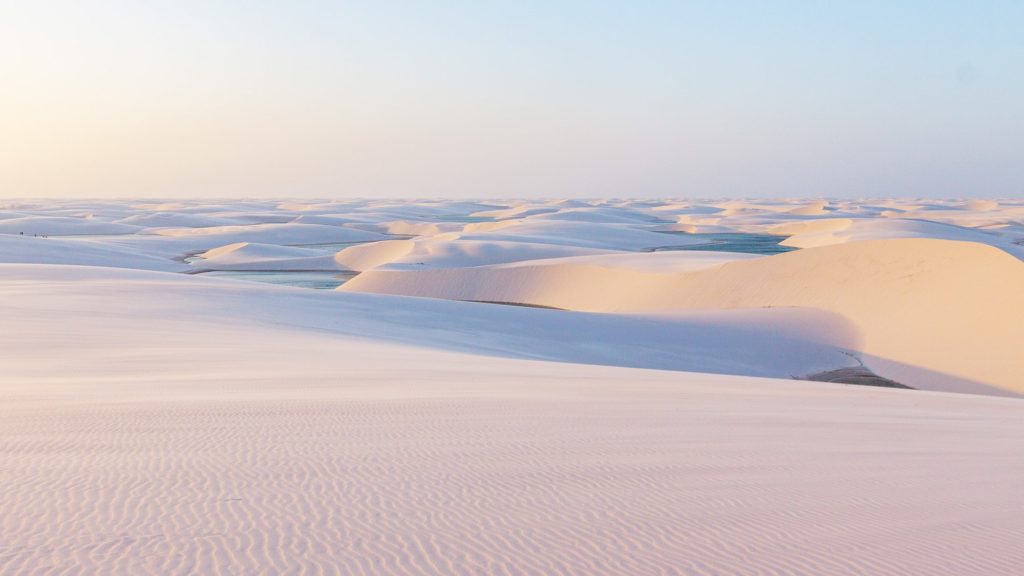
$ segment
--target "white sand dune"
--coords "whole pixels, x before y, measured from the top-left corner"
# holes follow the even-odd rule
[[[787,222],[774,225],[768,228],[765,232],[778,235],[791,236],[782,242],[784,245],[798,247],[810,247],[835,243],[839,241],[826,242],[824,241],[805,246],[805,238],[813,237],[848,230],[853,224],[853,220],[849,218],[827,218]],[[827,237],[831,239],[836,237],[832,234]]]
[[[480,226],[462,234],[460,238],[467,240],[484,240],[562,245],[589,248],[620,250],[644,250],[668,246],[681,246],[703,242],[678,234],[665,234],[634,226],[588,222],[559,221],[532,219],[520,220],[515,226],[504,226],[495,228]]]
[[[197,270],[294,270],[328,270],[361,271],[383,266],[390,268],[461,267],[571,256],[608,254],[612,251],[520,242],[464,241],[450,235],[436,235],[428,238],[412,240],[389,240],[351,245],[332,254],[319,249],[246,242],[235,243],[202,252],[191,264]]]
[[[782,224],[771,227],[769,231],[776,234],[792,235],[781,243],[787,246],[806,248],[856,241],[867,240],[901,238],[925,238],[975,242],[995,246],[1024,259],[1024,247],[1015,244],[1008,238],[982,230],[968,228],[951,224],[911,219],[825,219],[803,222]]]
[[[457,230],[460,226],[456,225],[443,226],[442,224],[427,222],[417,222],[401,220],[382,222],[377,224],[378,229],[382,233],[394,235],[419,236],[425,236],[434,235]]]
[[[0,220],[0,234],[27,235],[80,235],[103,234],[131,234],[141,230],[141,226],[106,221],[98,219],[86,218],[77,218],[58,216],[27,216]]]
[[[806,205],[788,210],[785,213],[790,214],[804,216],[814,216],[823,215],[828,213],[828,203],[824,201],[818,201]]]
[[[310,244],[373,241],[387,238],[382,235],[374,232],[344,227],[318,224],[289,223],[285,224],[263,224],[193,228],[164,228],[153,230],[153,234],[164,236],[177,237],[202,236],[224,244],[239,242],[274,243],[281,244]]]
[[[301,224],[313,224],[335,226],[343,226],[349,224],[358,223],[362,220],[350,216],[335,214],[317,214],[301,213],[289,222]]]
[[[487,222],[478,222],[468,223],[463,226],[463,232],[469,233],[478,232],[491,232],[508,229],[514,226],[518,226],[521,222],[518,220],[510,219],[512,220],[502,220]]]
[[[260,210],[239,210],[238,207],[229,207],[232,209],[214,211],[209,214],[211,217],[224,218],[232,221],[237,225],[274,224],[281,224],[302,221],[303,216],[296,216],[295,213],[287,212],[282,213],[268,212]]]
[[[247,270],[251,271],[286,270],[346,270],[335,261],[334,254],[322,250],[289,246],[243,242],[239,242],[209,250],[197,255],[197,259],[190,263],[195,270]]]
[[[351,244],[385,239],[389,237],[375,232],[339,226],[295,223],[290,222],[198,228],[159,228],[147,229],[146,233],[104,238],[104,243],[137,253],[167,259],[180,259],[185,256],[197,254],[221,247],[241,243],[268,246],[295,246],[323,244]],[[258,219],[266,218],[262,214]]]
[[[1018,222],[1024,220],[1024,204],[1018,199],[998,202],[982,202],[976,201],[963,203],[957,202],[901,207],[903,212],[891,216],[907,218],[913,218],[973,228],[994,224]]]
[[[361,271],[371,269],[406,257],[416,248],[416,243],[410,240],[385,240],[346,248],[335,255],[335,261],[346,269]]]
[[[626,208],[588,207],[561,210],[532,215],[527,218],[531,220],[559,220],[581,222],[631,224],[645,224],[657,221],[657,218],[650,214]]]
[[[246,224],[246,222],[239,222],[229,217],[217,216],[199,213],[177,212],[167,210],[137,214],[120,219],[117,223],[134,225],[149,228],[177,228],[186,227],[190,228],[228,226],[233,225]]]
[[[150,314],[158,318],[169,302],[211,326],[248,323],[260,326],[296,326],[332,334],[491,355],[570,362],[762,376],[788,377],[856,364],[830,342],[856,337],[845,322],[828,314],[787,310],[700,312],[669,318],[582,313],[506,306],[270,287],[252,283],[191,276],[98,268],[0,265],[5,277],[20,289],[34,280],[44,282],[60,295],[51,298],[82,302],[90,311],[110,310],[105,316],[116,316],[119,305],[136,302],[131,308],[141,324]],[[801,326],[810,322],[821,326],[822,332],[808,339]],[[75,297],[71,294],[79,287],[89,287],[89,294]],[[156,306],[158,313],[145,313],[146,306]],[[569,338],[574,334],[587,334],[585,339]]]
[[[964,208],[969,211],[994,211],[999,209],[999,203],[991,200],[973,200],[965,203]]]
[[[19,263],[81,265],[168,271],[183,271],[189,268],[183,264],[170,259],[138,252],[105,242],[94,241],[87,238],[62,238],[58,237],[46,238],[18,235],[8,235],[0,234],[0,263]]]
[[[470,214],[474,217],[493,218],[496,220],[516,219],[543,214],[557,213],[560,208],[553,206],[524,204],[504,209],[480,211]]]
[[[113,574],[281,573],[846,574],[1012,574],[1024,561],[1020,515],[1024,403],[1014,400],[773,380],[488,358],[396,344],[380,338],[391,317],[465,306],[515,317],[569,313],[423,300],[406,309],[393,298],[270,288],[190,277],[81,267],[0,266],[0,303],[9,329],[0,333],[5,357],[0,424],[4,478],[0,485],[0,559],[5,572],[29,574],[74,571]],[[334,301],[347,310],[340,318],[380,324],[374,338],[328,332],[296,315],[288,325],[237,314],[240,309],[302,311],[319,319]]]
[[[858,351],[870,356],[868,364],[911,386],[937,390],[978,391],[988,387],[1018,393],[1024,392],[1024,357],[1019,353],[1024,337],[1024,263],[1001,251],[981,244],[935,240],[903,239],[851,243],[729,263],[711,269],[688,273],[642,270],[601,265],[600,261],[542,262],[448,270],[370,271],[340,287],[344,290],[467,300],[504,301],[581,310],[651,312],[690,309],[757,308],[782,306],[812,308],[839,314],[857,326],[865,337]]]
[[[1016,255],[1024,236],[1024,200],[666,200],[480,201],[423,200],[11,201],[0,207],[0,225],[39,224],[75,238],[0,234],[0,574],[768,574],[1017,575],[1024,566],[1024,458],[1024,383],[1024,263]],[[712,251],[649,251],[707,241],[675,231],[781,234],[794,246],[819,246],[773,256]],[[282,287],[181,271],[294,270],[362,270],[339,291]],[[899,390],[794,379],[862,370],[862,365],[919,390]],[[561,311],[458,299],[565,307]]]
[[[367,244],[346,248],[337,255],[336,260],[352,270],[365,270],[390,263],[389,268],[402,267],[463,267],[541,259],[614,253],[611,251],[541,243],[477,240],[461,240],[457,234],[448,234],[421,239],[389,241]]]

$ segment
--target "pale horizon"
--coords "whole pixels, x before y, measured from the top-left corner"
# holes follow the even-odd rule
[[[6,86],[0,98],[0,196],[7,198],[288,198],[602,198],[829,197],[1014,198],[1024,194],[1024,6],[1010,1],[969,4],[870,3],[854,6],[640,3],[388,3],[175,3],[164,7],[125,2],[13,3],[0,8],[0,66]]]

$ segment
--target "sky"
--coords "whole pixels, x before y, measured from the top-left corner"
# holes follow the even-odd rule
[[[434,1],[0,0],[0,197],[818,197],[1024,197],[1024,0],[804,2],[601,0]]]

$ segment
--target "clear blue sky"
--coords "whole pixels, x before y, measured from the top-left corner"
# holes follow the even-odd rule
[[[1024,1],[899,2],[443,1],[73,1],[0,1],[0,193],[4,196],[577,196],[872,196],[1011,197],[1024,195]]]

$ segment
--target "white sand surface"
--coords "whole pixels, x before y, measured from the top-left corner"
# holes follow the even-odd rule
[[[35,235],[79,235],[102,234],[123,234],[134,233],[143,227],[91,218],[78,218],[58,216],[26,216],[6,219],[0,219],[0,234]]]
[[[479,226],[463,234],[460,237],[467,240],[483,240],[539,243],[603,249],[643,250],[667,246],[680,246],[697,243],[701,241],[676,234],[664,234],[633,225],[629,225],[533,219],[519,220],[516,225],[494,228]],[[653,222],[648,224],[652,229],[658,225]]]
[[[927,238],[973,242],[995,246],[1020,258],[1024,258],[1024,247],[1013,243],[1010,238],[998,234],[994,234],[985,229],[974,229],[946,223],[912,219],[855,219],[842,218],[809,221],[773,226],[770,231],[776,234],[792,235],[780,243],[786,246],[808,248],[857,241],[902,238]]]
[[[317,224],[289,223],[287,224],[259,224],[239,226],[227,226],[192,228],[161,228],[152,230],[152,233],[164,236],[178,237],[199,236],[216,239],[211,241],[226,243],[239,242],[253,242],[291,244],[306,244],[367,241],[383,239],[384,237],[377,233],[338,226]]]
[[[0,262],[9,263],[64,264],[116,267],[149,270],[182,271],[189,269],[186,265],[168,258],[163,258],[140,252],[107,242],[97,241],[87,237],[66,238],[62,237],[37,237],[13,234],[0,234]]]
[[[390,268],[401,267],[456,268],[532,260],[608,254],[618,252],[611,250],[579,247],[544,243],[490,240],[462,240],[459,234],[449,233],[411,240],[393,240],[360,245],[347,248],[338,253],[336,260],[348,269],[365,270],[386,265]]]
[[[0,574],[575,574],[1016,575],[1024,572],[1024,402],[1019,374],[1024,374],[1024,264],[1019,257],[1024,200],[670,200],[661,201],[234,200],[202,201],[5,201],[0,212]],[[808,248],[773,256],[712,251],[648,252],[657,246],[706,244],[704,237],[658,232],[674,226],[698,231],[776,233]],[[301,265],[307,270],[363,270],[338,291],[284,287],[183,273],[203,269],[283,271]],[[794,379],[861,364],[918,390],[890,389]],[[17,233],[32,222],[68,237],[35,238]],[[555,306],[563,311],[458,299]]]
[[[1012,574],[1024,562],[1020,446],[1024,438],[1024,403],[1008,399],[494,358],[388,342],[380,318],[374,338],[335,333],[299,319],[287,324],[242,317],[236,311],[273,302],[292,309],[324,310],[326,299],[357,299],[368,315],[396,308],[388,298],[271,288],[162,274],[82,268],[4,266],[0,286],[4,318],[0,464],[0,563],[8,573],[89,572],[111,574],[291,573],[846,574]],[[501,307],[504,314],[551,312]],[[432,305],[495,307],[421,300]]]
[[[514,302],[580,310],[615,312],[653,312],[686,309],[715,309],[785,307],[811,308],[835,313],[850,321],[863,335],[857,347],[869,365],[905,384],[929,389],[970,392],[1024,392],[1024,355],[1019,354],[1024,338],[1024,262],[985,244],[925,239],[897,239],[849,243],[721,264],[693,271],[649,268],[659,260],[646,258],[647,268],[604,265],[600,259],[528,262],[507,265],[443,270],[372,270],[339,288],[346,290],[470,300]]]
[[[169,210],[162,210],[132,215],[117,221],[118,223],[127,224],[149,228],[178,228],[185,227],[189,228],[226,226],[242,224],[247,222],[239,222],[229,216],[225,216],[185,212],[176,212]]]
[[[197,255],[196,259],[190,263],[195,270],[248,270],[252,271],[269,270],[345,270],[335,260],[334,254],[322,249],[318,249],[245,242],[239,242],[208,250]]]

